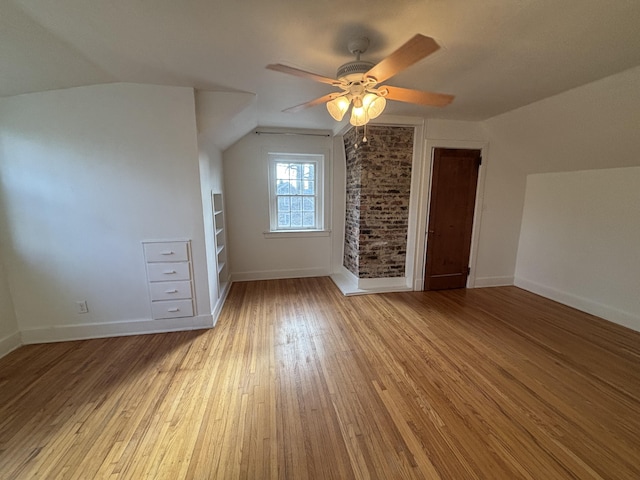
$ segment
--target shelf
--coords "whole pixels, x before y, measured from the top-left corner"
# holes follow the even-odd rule
[[[216,255],[215,260],[217,265],[218,287],[218,297],[225,289],[224,284],[228,282],[229,273],[226,267],[227,254],[225,248],[226,239],[225,236],[225,220],[222,193],[216,193],[212,192],[212,203],[214,238]]]

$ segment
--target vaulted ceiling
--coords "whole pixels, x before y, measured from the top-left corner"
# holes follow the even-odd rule
[[[268,63],[283,63],[333,78],[337,67],[353,58],[346,48],[348,40],[356,36],[367,36],[372,44],[362,59],[378,62],[418,32],[433,37],[443,48],[387,82],[391,85],[454,94],[454,104],[442,109],[390,102],[387,113],[439,118],[471,120],[485,119],[640,64],[640,0],[352,0],[346,1],[322,0],[4,0],[0,5],[0,96],[4,96],[76,86],[120,81],[193,87],[201,91],[254,93],[258,125],[318,128],[332,128],[334,122],[321,105],[295,114],[280,111],[332,91],[332,87],[264,69]]]

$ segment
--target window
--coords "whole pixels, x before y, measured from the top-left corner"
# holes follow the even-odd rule
[[[324,226],[323,209],[323,179],[324,155],[314,154],[291,154],[269,153],[270,205],[270,231],[298,231],[323,230]]]

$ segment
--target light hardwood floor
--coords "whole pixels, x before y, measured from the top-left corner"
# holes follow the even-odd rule
[[[343,297],[328,278],[237,283],[233,286],[217,327],[212,330],[25,346],[0,360],[0,479],[60,478],[255,479],[534,479],[640,479],[640,335],[513,287]]]

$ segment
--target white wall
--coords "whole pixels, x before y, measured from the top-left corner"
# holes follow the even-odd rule
[[[482,222],[479,239],[479,250],[476,265],[476,286],[513,285],[516,262],[521,220],[526,184],[526,174],[513,156],[518,154],[510,150],[508,139],[493,132],[487,134],[489,155],[488,162],[483,165],[486,170],[484,201],[482,208]]]
[[[491,159],[487,184],[494,178],[499,180],[495,188],[486,188],[496,192],[495,201],[501,203],[505,218],[494,224],[483,217],[483,239],[493,242],[494,258],[498,259],[498,250],[508,246],[504,259],[512,255],[512,243],[500,242],[498,237],[513,237],[519,229],[519,211],[525,211],[517,256],[516,284],[605,317],[637,328],[638,276],[634,276],[636,290],[630,291],[630,266],[636,265],[640,240],[637,231],[638,200],[631,192],[624,190],[635,175],[629,170],[630,179],[617,178],[627,170],[605,170],[617,167],[640,166],[640,66],[488,120],[483,125],[490,143]],[[623,225],[620,201],[629,202],[636,219],[628,219],[629,225]],[[526,175],[565,171],[571,174],[527,179]],[[599,199],[595,213],[592,196],[578,184],[584,181]],[[594,250],[598,255],[598,261],[589,260],[585,252]],[[598,230],[603,224],[610,227],[606,234]],[[546,263],[552,259],[559,263],[554,267]],[[582,172],[582,170],[604,169],[598,172]],[[624,257],[628,258],[624,266],[619,260]],[[565,187],[567,192],[556,192]],[[636,243],[627,243],[632,237]],[[605,251],[605,242],[611,246]]]
[[[5,272],[1,256],[0,259],[0,357],[5,355],[17,347],[21,344],[19,331],[13,305]]]
[[[622,168],[559,173],[537,174],[528,176],[516,272],[516,284],[540,294],[640,331],[640,167]]]
[[[288,237],[266,238],[264,232],[269,232],[269,208],[267,152],[325,153],[325,182],[329,202],[326,214],[331,216],[332,139],[326,136],[262,135],[250,133],[237,142],[223,153],[225,198],[229,250],[232,279],[237,280],[329,275],[331,268],[331,235],[306,237]]]
[[[194,99],[192,89],[132,84],[109,84],[18,96],[0,100],[0,192],[4,207],[1,239],[7,273],[19,327],[26,342],[121,334],[201,326],[211,323],[202,206],[200,190]],[[188,239],[192,239],[197,310],[203,317],[152,322],[141,240]],[[89,314],[78,314],[75,310],[76,300],[88,300]]]
[[[640,66],[574,89],[482,122],[482,126],[489,144],[490,158],[487,175],[478,270],[488,285],[504,283],[499,280],[514,271],[523,208],[527,174],[640,165],[640,136],[637,131],[640,126]]]

